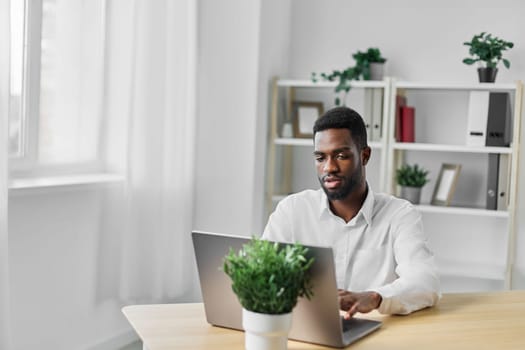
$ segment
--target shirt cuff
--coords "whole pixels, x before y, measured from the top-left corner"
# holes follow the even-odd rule
[[[398,299],[394,297],[394,291],[392,287],[388,285],[373,289],[370,290],[377,293],[382,296],[382,301],[377,309],[379,313],[384,314],[392,314],[395,310],[399,310],[401,306]]]

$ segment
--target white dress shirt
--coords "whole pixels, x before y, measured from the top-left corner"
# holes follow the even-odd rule
[[[264,239],[290,243],[297,242],[307,245],[332,247],[334,255],[338,288],[354,292],[365,291],[375,291],[383,297],[378,312],[386,314],[406,314],[422,308],[434,305],[440,297],[440,284],[432,253],[427,246],[427,240],[423,230],[421,216],[409,202],[389,195],[375,193],[369,188],[367,196],[358,214],[347,223],[341,218],[333,214],[329,207],[328,200],[323,190],[307,190],[289,196],[282,200],[270,217],[263,235]]]

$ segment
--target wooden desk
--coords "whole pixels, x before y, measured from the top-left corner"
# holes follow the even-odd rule
[[[383,321],[382,328],[352,345],[348,349],[421,349],[425,350],[438,349],[442,350],[455,349],[525,349],[525,291],[504,292],[477,294],[446,294],[436,307],[419,311],[407,316],[384,316],[374,312],[363,316],[369,318]],[[205,320],[203,304],[189,304],[138,305],[123,307],[123,312],[142,340],[147,350],[200,349],[244,349],[244,332],[210,326]],[[321,346],[293,341],[289,341],[289,349],[331,349]]]

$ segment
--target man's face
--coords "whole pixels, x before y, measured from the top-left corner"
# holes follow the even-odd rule
[[[362,150],[358,149],[355,144],[348,129],[326,129],[315,134],[314,145],[314,154],[318,177],[319,181],[329,200],[340,200],[345,198],[359,187],[365,180],[365,172],[364,168],[370,156],[370,150],[368,147]]]

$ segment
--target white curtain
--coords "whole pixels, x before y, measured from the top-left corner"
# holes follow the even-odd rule
[[[109,167],[126,175],[127,182],[123,189],[110,189],[104,213],[102,235],[100,240],[101,256],[101,296],[116,290],[126,302],[143,302],[176,300],[189,292],[195,280],[190,266],[194,266],[190,236],[193,218],[195,113],[196,7],[194,0],[115,0],[108,3],[108,57],[106,115],[109,131],[107,145]],[[119,255],[120,265],[110,264]]]
[[[8,242],[7,207],[8,200],[7,177],[8,145],[8,115],[9,111],[10,67],[10,11],[9,0],[0,0],[0,349],[5,350],[12,349],[10,329],[9,288]]]

